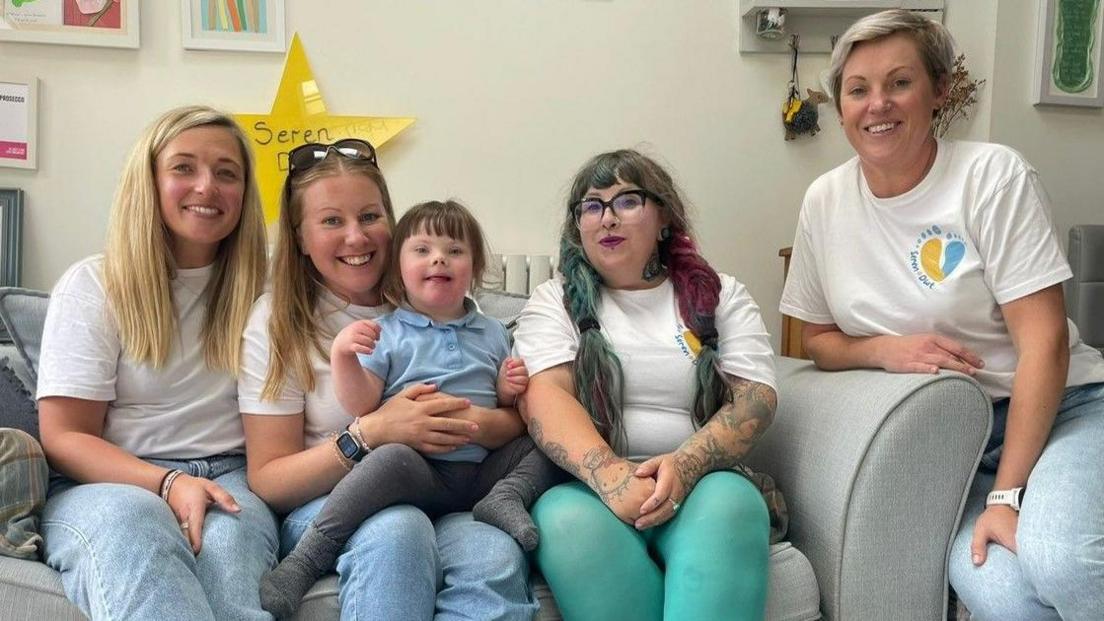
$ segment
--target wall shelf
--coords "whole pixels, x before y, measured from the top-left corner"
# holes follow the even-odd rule
[[[831,38],[840,35],[856,20],[864,16],[888,9],[901,8],[919,12],[931,19],[942,22],[945,0],[739,0],[739,52],[744,53],[789,53],[789,34],[798,34],[800,52],[831,53]],[[779,39],[771,40],[757,36],[755,31],[756,19],[760,11],[776,7],[786,9],[785,36]]]

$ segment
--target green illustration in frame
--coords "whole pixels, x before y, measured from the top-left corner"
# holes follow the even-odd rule
[[[1093,83],[1096,70],[1093,63],[1093,55],[1096,44],[1096,21],[1100,0],[1060,0],[1058,7],[1055,56],[1052,68],[1052,75],[1055,86],[1066,93],[1079,93],[1085,91]]]

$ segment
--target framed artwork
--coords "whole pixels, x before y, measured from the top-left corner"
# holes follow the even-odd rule
[[[181,0],[181,16],[183,44],[184,49],[246,51],[283,53],[287,49],[285,31],[285,9],[283,0]]]
[[[1034,82],[1033,103],[1093,107],[1104,107],[1104,83],[1101,73],[1104,68],[1104,0],[1040,0],[1037,40],[1037,64]]]
[[[139,0],[0,0],[0,40],[43,43],[131,48],[139,48]]]
[[[0,188],[0,286],[19,286],[21,282],[22,250],[22,237],[23,193],[20,189]]]
[[[0,166],[27,169],[36,169],[36,143],[38,82],[37,78],[8,76],[0,72]]]

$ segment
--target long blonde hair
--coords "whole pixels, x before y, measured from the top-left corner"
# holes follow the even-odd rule
[[[316,311],[320,294],[325,287],[322,277],[310,257],[302,252],[299,243],[299,228],[303,219],[303,194],[308,187],[320,179],[342,175],[362,175],[375,183],[380,191],[389,229],[394,230],[395,222],[391,200],[385,180],[378,168],[367,159],[355,159],[329,151],[324,160],[300,174],[289,174],[283,190],[272,276],[272,308],[268,326],[270,348],[269,365],[261,397],[265,400],[275,400],[289,376],[295,377],[305,392],[313,391],[316,384],[310,360],[311,349],[328,360],[328,352],[323,348],[322,339],[333,335],[324,335]]]
[[[205,106],[185,106],[168,111],[147,128],[130,153],[112,204],[103,268],[107,299],[117,321],[124,352],[135,360],[159,368],[165,364],[179,335],[170,284],[176,270],[170,246],[171,234],[161,216],[155,172],[156,159],[169,142],[185,130],[203,126],[223,127],[237,139],[244,165],[245,189],[240,219],[232,233],[219,244],[213,274],[206,287],[207,308],[202,331],[204,356],[207,367],[237,374],[240,365],[241,337],[253,303],[262,291],[266,267],[264,223],[252,156],[244,133],[229,115]]]

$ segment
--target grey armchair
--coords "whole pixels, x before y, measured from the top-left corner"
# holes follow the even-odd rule
[[[892,619],[896,621],[945,619],[947,606],[947,556],[975,470],[991,428],[991,403],[976,381],[946,370],[937,375],[902,375],[870,370],[827,372],[817,370],[810,362],[778,358],[780,397],[776,420],[748,460],[755,469],[771,473],[785,494],[790,512],[790,541],[809,558],[818,581],[825,620]]]
[[[1082,225],[1071,227],[1069,234],[1068,257],[1074,276],[1065,284],[1066,303],[1069,316],[1077,326],[1083,341],[1093,347],[1104,350],[1104,225]]]

